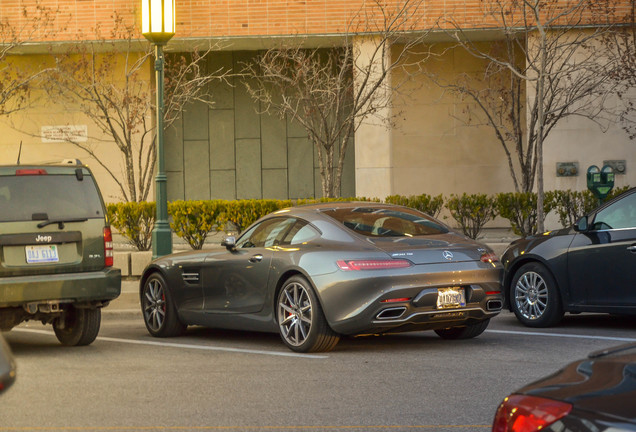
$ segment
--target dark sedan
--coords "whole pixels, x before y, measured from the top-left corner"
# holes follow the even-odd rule
[[[420,330],[435,330],[442,338],[453,339],[471,338],[483,333],[492,317],[500,312],[502,305],[500,287],[501,265],[490,249],[448,228],[439,221],[410,208],[374,203],[327,203],[284,209],[262,218],[246,230],[238,239],[230,237],[222,241],[225,248],[174,254],[155,260],[145,269],[140,282],[140,296],[143,315],[149,334],[161,337],[179,335],[189,325],[256,331],[279,332],[284,343],[292,350],[302,352],[328,351],[336,345],[341,335],[376,334]]]
[[[504,284],[504,297],[509,308],[523,324],[533,327],[545,327],[557,324],[565,313],[594,312],[636,315],[636,188],[633,188],[583,217],[573,227],[521,239],[512,243],[501,257],[505,269]]]
[[[636,431],[636,344],[630,344],[593,353],[586,359],[571,363],[556,373],[522,388],[505,398],[496,412],[492,432],[531,432],[535,431],[560,432],[621,432]]]

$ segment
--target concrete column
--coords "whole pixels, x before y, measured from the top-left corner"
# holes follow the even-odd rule
[[[382,199],[393,193],[393,157],[392,132],[389,127],[389,121],[392,115],[392,109],[387,106],[379,111],[373,116],[365,118],[355,134],[355,159],[356,163],[355,172],[356,196]],[[353,42],[356,55],[356,67],[354,71],[354,78],[357,87],[362,77],[358,70],[371,70],[372,75],[380,73],[383,60],[386,65],[390,58],[372,58],[374,50],[380,41],[378,37],[356,37]],[[391,100],[389,85],[378,90],[375,97],[384,100]],[[385,82],[390,83],[391,78],[389,74]]]

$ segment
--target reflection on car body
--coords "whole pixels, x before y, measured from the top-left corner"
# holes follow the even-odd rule
[[[500,291],[501,264],[489,248],[450,230],[440,222],[415,210],[404,207],[373,203],[327,203],[280,210],[263,218],[250,227],[237,239],[230,237],[223,241],[224,249],[173,254],[154,261],[145,269],[140,282],[140,294],[144,319],[149,332],[156,337],[181,334],[189,324],[232,329],[278,332],[289,349],[303,352],[331,350],[341,335],[373,334],[419,330],[434,330],[442,337],[451,339],[475,337],[485,330],[490,318],[501,311],[502,301]],[[452,252],[452,258],[444,258],[444,252]]]

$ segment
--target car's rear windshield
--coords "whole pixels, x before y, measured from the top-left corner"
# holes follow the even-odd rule
[[[9,222],[18,221],[104,218],[103,206],[94,182],[90,176],[84,176],[81,181],[74,175],[56,175],[38,175],[0,176],[0,222]]]
[[[420,212],[409,208],[401,208],[367,207],[360,207],[327,209],[322,212],[342,223],[348,228],[358,233],[368,236],[386,236],[409,237],[442,234],[450,231],[444,225]]]

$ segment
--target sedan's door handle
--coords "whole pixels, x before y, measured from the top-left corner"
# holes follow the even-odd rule
[[[629,247],[626,249],[633,253],[636,253],[636,245],[633,245]]]
[[[249,259],[250,262],[254,263],[262,261],[263,257],[263,255],[259,254],[255,255],[254,255],[251,257]]]

